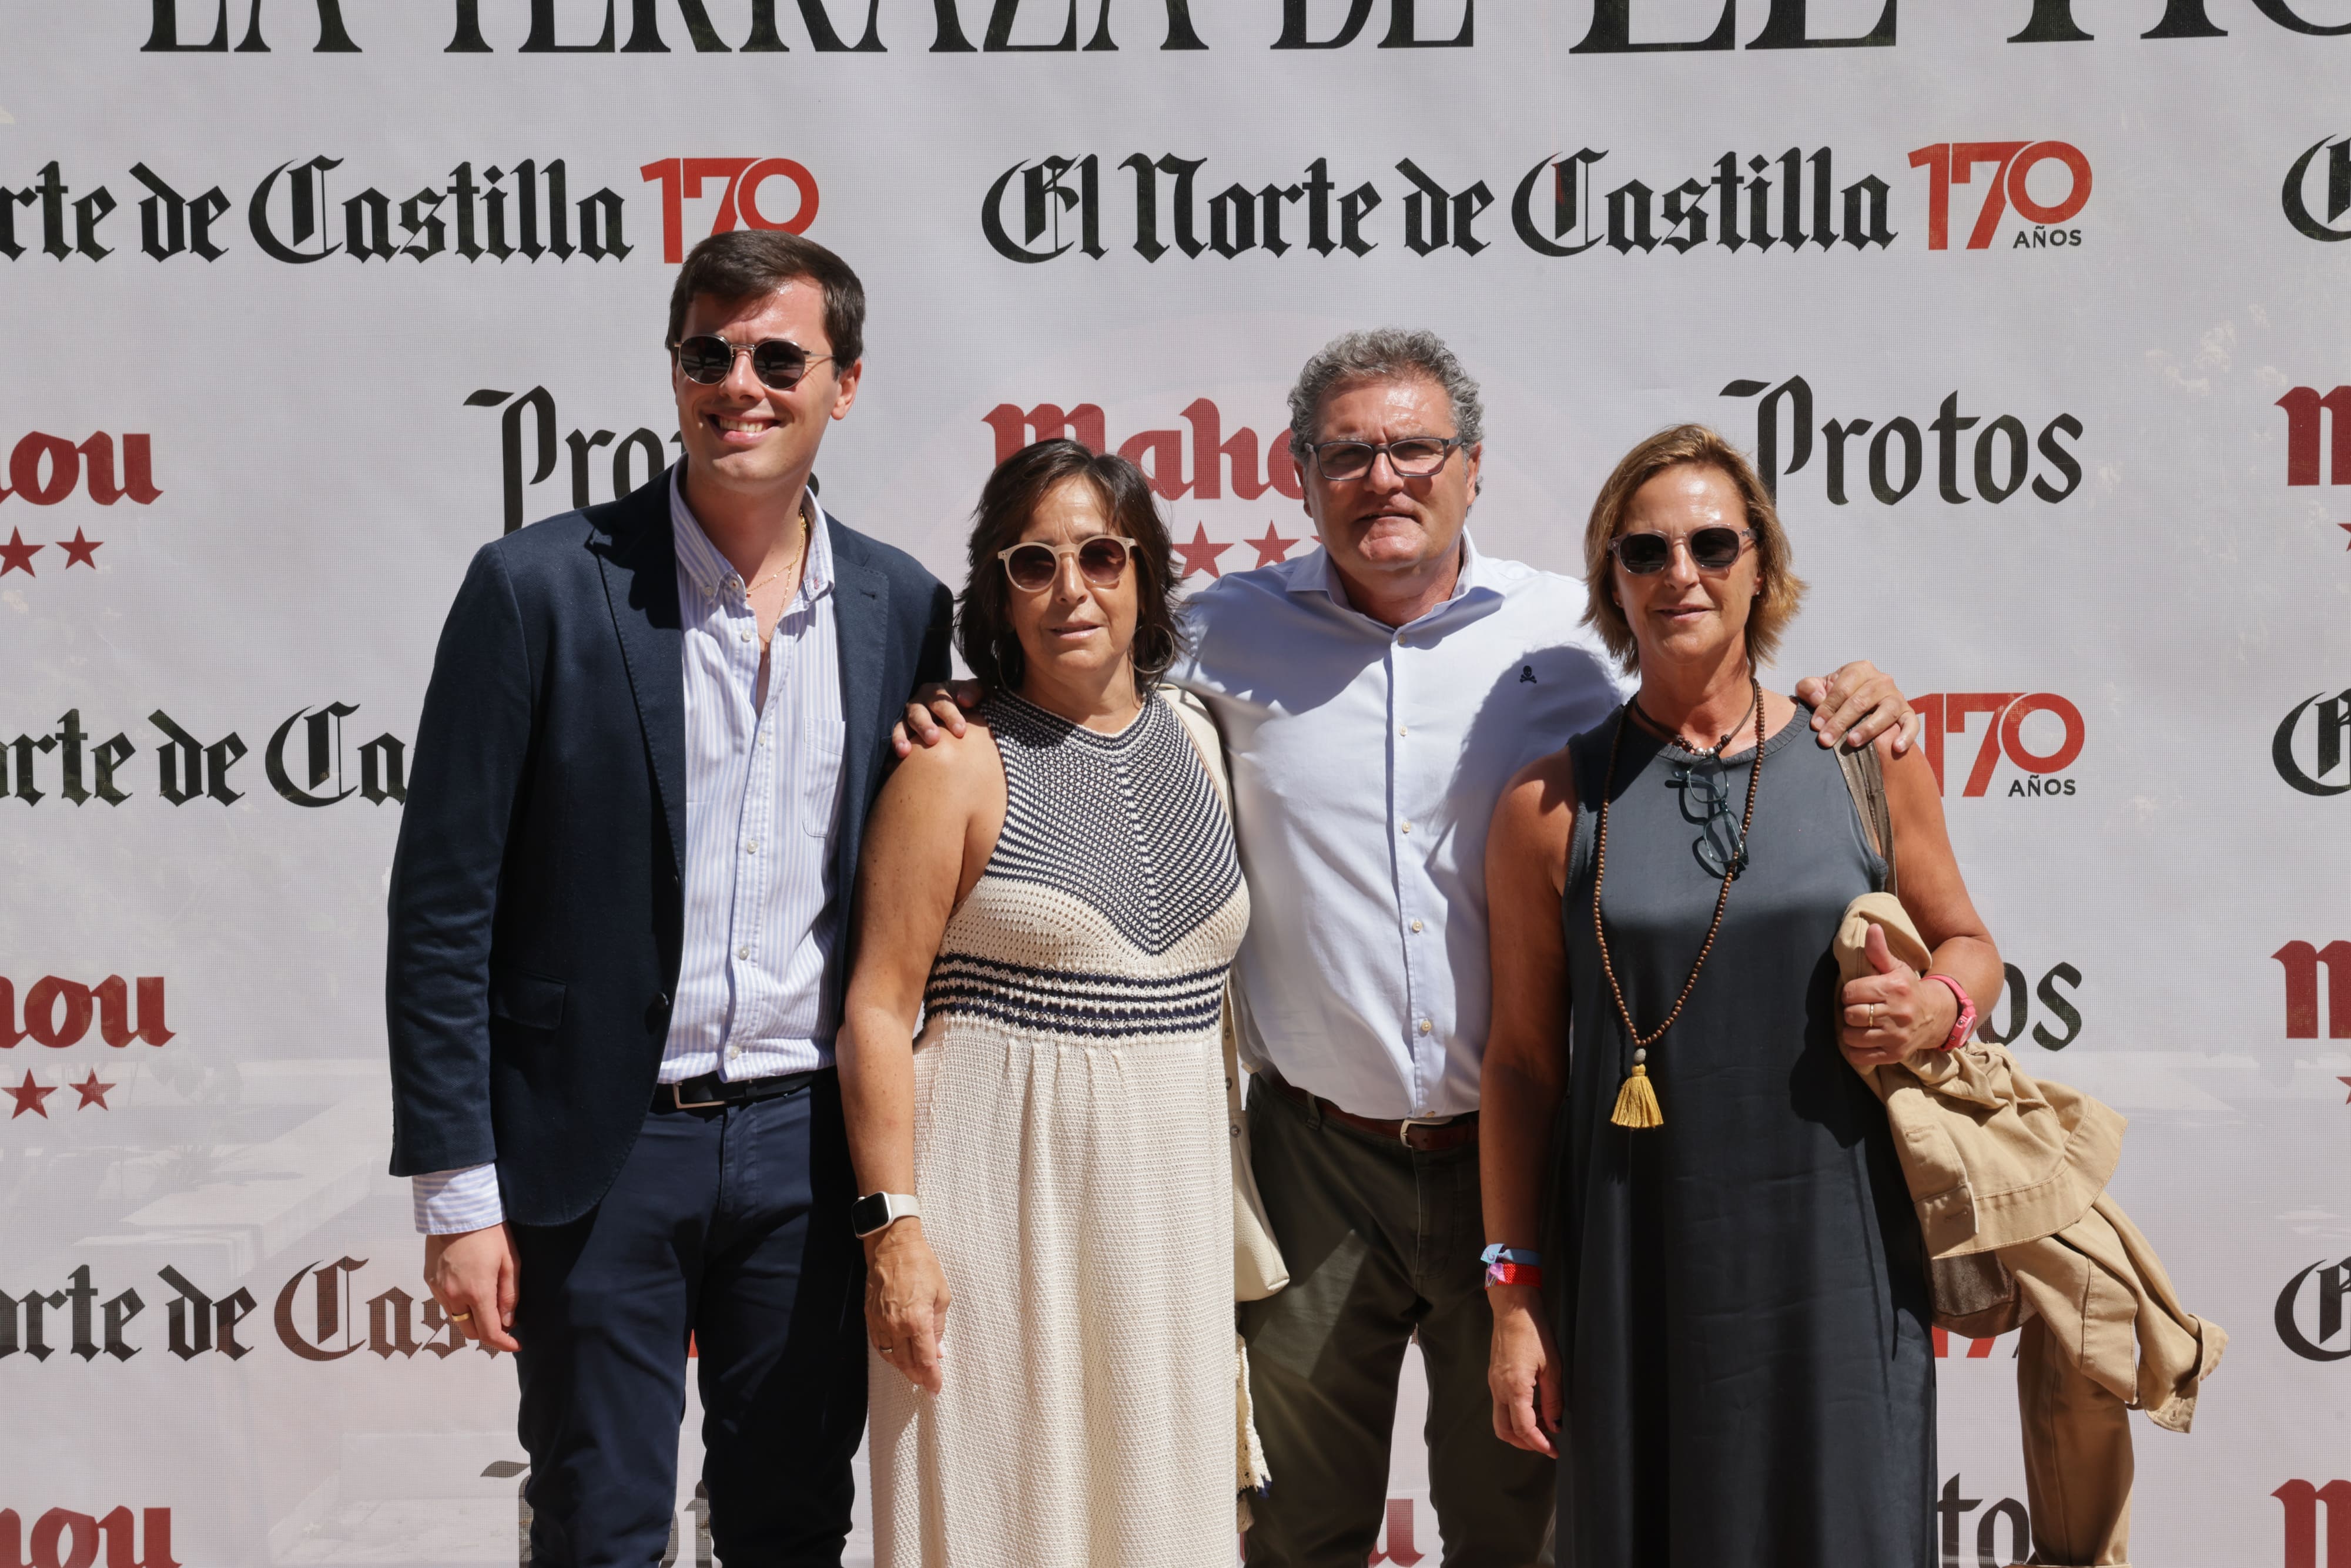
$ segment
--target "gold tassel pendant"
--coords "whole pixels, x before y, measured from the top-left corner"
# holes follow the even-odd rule
[[[1629,1128],[1653,1128],[1664,1124],[1661,1108],[1646,1071],[1645,1050],[1636,1050],[1631,1072],[1623,1082],[1611,1119],[1613,1124]]]

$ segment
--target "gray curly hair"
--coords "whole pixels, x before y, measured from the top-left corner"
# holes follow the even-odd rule
[[[1290,455],[1302,468],[1309,461],[1322,402],[1336,391],[1364,382],[1411,377],[1426,380],[1443,390],[1448,398],[1458,438],[1469,447],[1482,440],[1482,407],[1479,386],[1439,337],[1425,329],[1384,328],[1347,333],[1327,344],[1306,362],[1289,395]]]

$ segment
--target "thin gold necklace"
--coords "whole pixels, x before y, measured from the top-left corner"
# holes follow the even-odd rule
[[[746,598],[766,583],[776,580],[802,565],[805,561],[813,531],[804,502],[799,514],[802,528],[802,549],[790,562],[764,577],[747,584],[744,591]]]

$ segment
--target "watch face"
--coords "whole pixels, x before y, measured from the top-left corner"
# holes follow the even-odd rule
[[[877,1193],[858,1197],[852,1206],[852,1224],[854,1234],[862,1237],[884,1227],[889,1221],[889,1208],[886,1195]]]

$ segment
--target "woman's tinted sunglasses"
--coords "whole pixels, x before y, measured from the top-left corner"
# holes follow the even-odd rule
[[[1718,526],[1695,529],[1684,538],[1693,563],[1700,570],[1714,572],[1726,570],[1737,561],[1748,542],[1754,538],[1753,530]],[[1624,534],[1611,540],[1608,547],[1625,571],[1635,576],[1656,575],[1670,564],[1675,538],[1654,531]]]
[[[1086,581],[1099,587],[1114,587],[1120,582],[1133,550],[1129,540],[1122,537],[1105,535],[1093,537],[1076,546],[1054,547],[1033,541],[1020,543],[998,552],[1012,585],[1025,591],[1041,591],[1051,585],[1060,572],[1060,561],[1065,556],[1075,555],[1080,573]]]

